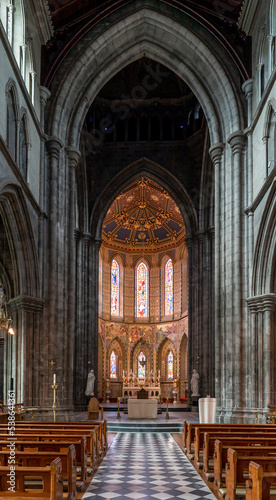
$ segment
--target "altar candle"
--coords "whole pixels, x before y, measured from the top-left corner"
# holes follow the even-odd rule
[[[53,383],[55,386],[56,382],[56,374],[53,374]]]

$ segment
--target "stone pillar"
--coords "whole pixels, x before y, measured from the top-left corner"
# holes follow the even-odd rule
[[[270,77],[273,70],[274,61],[272,59],[272,51],[273,39],[274,39],[273,35],[269,35],[268,37],[267,35],[268,55],[268,70],[269,74],[268,76]],[[273,15],[275,15],[274,12]]]
[[[215,262],[213,271],[215,272],[214,295],[214,332],[215,380],[216,394],[218,407],[221,403],[222,385],[221,369],[223,341],[221,336],[222,334],[222,329],[221,318],[223,313],[221,303],[222,265],[222,261],[224,257],[223,249],[222,230],[223,211],[222,206],[223,178],[222,173],[222,156],[224,152],[224,143],[217,143],[212,146],[209,151],[214,167],[215,179],[215,224],[213,253]]]
[[[67,360],[66,364],[67,368],[67,380],[72,382],[67,384],[67,400],[69,405],[73,405],[73,393],[72,389],[73,383],[73,370],[75,334],[75,314],[76,292],[76,244],[75,240],[76,212],[76,185],[75,172],[80,156],[80,151],[70,147],[66,148],[68,170],[67,181],[68,210],[67,221],[67,246],[66,250],[68,255],[66,262],[66,277],[68,294],[67,292],[67,343]]]
[[[21,73],[24,80],[25,82],[26,76],[26,53],[28,46],[27,44],[23,44],[22,46],[21,44]]]
[[[251,365],[250,373],[251,379],[251,389],[252,393],[251,400],[251,410],[268,411],[268,404],[276,404],[275,379],[276,372],[275,353],[275,322],[276,300],[276,294],[272,293],[268,293],[260,296],[256,296],[246,299],[250,313],[250,336],[252,340],[252,344],[250,361]]]
[[[25,407],[39,406],[40,402],[40,380],[39,376],[40,372],[40,327],[41,315],[44,305],[44,301],[38,298],[20,295],[10,300],[9,303],[12,313],[15,334],[12,340],[13,344],[13,353],[12,376],[13,376],[17,402],[23,402]]]
[[[233,181],[232,200],[232,206],[233,214],[231,222],[234,232],[233,236],[232,277],[232,282],[234,287],[233,294],[233,324],[234,328],[233,333],[234,338],[233,347],[233,378],[232,382],[234,391],[235,407],[240,408],[244,407],[243,393],[245,395],[245,366],[242,360],[243,350],[243,329],[244,311],[242,306],[243,294],[243,276],[242,272],[243,268],[242,238],[243,230],[243,221],[242,217],[243,211],[242,174],[243,168],[243,153],[245,145],[245,137],[242,131],[236,131],[228,139],[232,152],[232,177]]]
[[[61,243],[59,240],[59,210],[58,197],[59,175],[59,156],[62,145],[58,138],[52,137],[46,143],[49,159],[49,174],[48,191],[49,195],[48,208],[47,212],[49,217],[48,224],[48,245],[47,249],[48,261],[48,268],[45,274],[47,276],[46,283],[48,284],[46,296],[47,298],[47,307],[46,312],[48,316],[48,321],[44,328],[44,348],[45,350],[43,359],[44,371],[43,406],[46,410],[52,408],[52,394],[50,387],[52,381],[49,367],[48,360],[55,360],[56,364],[57,376],[57,383],[61,391],[61,383],[60,378],[62,375],[63,366],[61,366],[63,354],[64,331],[59,331],[60,315],[61,311],[58,311],[58,297],[61,292],[59,288],[58,265],[59,247]]]
[[[37,75],[35,71],[31,71],[30,73],[31,79],[31,100],[34,106],[35,102],[35,84]]]

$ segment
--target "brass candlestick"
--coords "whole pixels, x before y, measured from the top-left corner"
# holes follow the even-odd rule
[[[167,400],[167,405],[166,410],[166,414],[165,418],[168,419],[169,419],[168,404],[168,397]]]
[[[53,407],[52,405],[54,417],[54,423],[56,420],[56,393],[58,386],[56,383],[56,374],[54,374],[53,379],[53,383],[52,387],[53,391]]]
[[[120,419],[121,418],[120,413],[120,398],[119,397],[117,398],[118,406],[117,419]]]

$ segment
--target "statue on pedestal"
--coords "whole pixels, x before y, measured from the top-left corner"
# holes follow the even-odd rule
[[[193,372],[191,380],[191,386],[192,396],[199,396],[199,375],[195,368],[194,370],[193,368]]]
[[[94,396],[94,388],[95,380],[96,378],[94,374],[94,370],[93,369],[89,372],[88,376],[86,389],[85,394],[87,396]]]

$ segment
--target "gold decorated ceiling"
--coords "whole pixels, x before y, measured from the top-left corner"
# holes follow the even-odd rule
[[[149,179],[143,178],[134,182],[119,195],[113,203],[107,213],[103,226],[103,243],[110,248],[131,252],[137,252],[137,250],[141,250],[149,252],[173,248],[177,246],[184,241],[185,233],[185,229],[183,219],[179,209],[171,197],[165,190]]]

